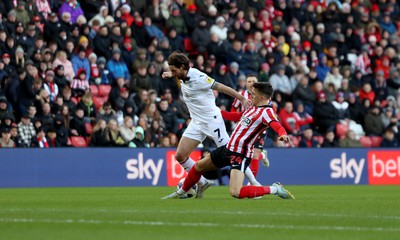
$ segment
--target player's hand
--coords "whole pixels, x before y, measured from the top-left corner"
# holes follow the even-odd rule
[[[163,72],[162,77],[164,79],[173,77],[172,76],[172,72]]]
[[[282,141],[290,143],[290,137],[287,135],[281,135],[283,136],[279,136],[278,139],[280,141]]]
[[[249,108],[250,107],[252,102],[249,100],[245,98],[245,99],[241,101],[243,106],[245,110]]]

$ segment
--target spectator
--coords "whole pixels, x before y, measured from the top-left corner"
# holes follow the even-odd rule
[[[65,13],[70,13],[71,19],[69,20],[73,23],[75,23],[80,15],[84,15],[84,13],[81,7],[80,8],[80,3],[76,0],[68,0],[62,4],[58,11],[59,16],[62,16],[64,12]]]
[[[59,90],[61,90],[65,88],[65,86],[69,85],[69,83],[66,78],[64,74],[64,67],[63,65],[59,65],[54,68],[54,83],[58,85]]]
[[[18,125],[18,130],[19,134],[17,134],[21,137],[22,143],[21,147],[28,147],[31,145],[31,141],[32,137],[36,135],[36,132],[34,127],[32,123],[28,114],[24,114],[21,119],[21,121]]]
[[[105,20],[109,13],[107,6],[103,5],[100,8],[98,15],[97,13],[93,18],[92,17],[88,23],[91,28],[93,25],[93,23],[96,19],[101,27],[102,26],[105,24]]]
[[[313,138],[313,131],[310,127],[304,130],[303,129],[303,133],[299,144],[299,147],[304,148],[311,148],[320,147],[319,143],[315,140]]]
[[[71,62],[67,59],[67,55],[65,51],[62,50],[57,52],[55,60],[53,61],[53,65],[52,67],[53,69],[57,67],[58,65],[62,65],[64,68],[64,76],[66,77],[67,81],[71,82],[74,77],[75,77],[75,73]]]
[[[136,148],[144,148],[149,147],[149,145],[145,140],[145,136],[144,129],[142,127],[138,126],[136,128],[135,134],[135,138],[130,142],[129,147]]]
[[[98,55],[96,56],[105,57],[106,59],[110,59],[112,55],[110,52],[111,48],[110,49],[111,44],[111,40],[109,35],[107,26],[103,25],[101,25],[101,26],[98,33],[96,35],[93,40],[94,46],[94,52]]]
[[[11,126],[10,132],[11,134],[11,138],[14,142],[16,146],[17,147],[22,147],[22,140],[18,133],[18,128],[16,123],[13,123]]]
[[[129,144],[129,142],[133,140],[135,136],[135,127],[133,123],[133,119],[129,116],[126,116],[122,125],[120,126],[120,130],[121,136],[127,145]]]
[[[350,130],[349,129],[346,133],[346,137],[342,139],[339,140],[339,146],[343,148],[356,147],[362,147],[362,145],[359,140],[358,140],[355,138],[356,136],[354,131]]]
[[[152,21],[150,17],[145,17],[144,21],[144,25],[147,32],[150,37],[151,38],[155,38],[159,41],[165,37],[164,33],[159,29],[156,25],[152,24]],[[129,23],[128,26],[130,26]]]
[[[77,54],[74,54],[72,57],[71,64],[72,62],[73,69],[76,75],[78,73],[79,69],[83,68],[87,74],[86,75],[86,80],[89,80],[91,76],[91,65],[89,61],[86,57],[86,49],[82,46],[78,48]]]
[[[71,85],[72,95],[75,97],[81,97],[88,89],[89,91],[89,83],[86,77],[86,70],[82,68],[80,68],[77,73],[77,74],[73,80],[72,79]]]
[[[328,86],[331,83],[333,83],[336,92],[341,86],[342,81],[343,77],[340,73],[339,71],[339,67],[337,66],[332,66],[331,71],[332,72],[328,72],[324,80],[323,79],[324,87],[326,90]]]
[[[97,118],[99,122],[99,118],[100,119],[104,120],[107,124],[113,119],[113,120],[117,120],[117,117],[115,112],[112,107],[110,101],[109,103],[108,101],[104,103],[102,108],[99,112],[99,113]]]
[[[168,30],[172,28],[176,29],[177,34],[183,36],[187,34],[187,28],[185,24],[185,22],[180,10],[177,6],[173,6],[172,9],[172,14],[168,19],[166,22],[166,27]]]
[[[293,93],[293,100],[296,101],[301,101],[304,105],[305,111],[310,114],[312,114],[314,105],[313,103],[316,99],[315,95],[310,86],[309,85],[309,79],[307,76],[303,76],[300,80],[299,85],[298,83]]]
[[[134,74],[131,79],[130,82],[129,87],[130,85],[130,92],[138,92],[142,89],[149,90],[152,88],[152,83],[150,80],[150,78],[147,73],[147,67],[144,65],[139,65],[137,69],[137,73]]]
[[[382,135],[384,130],[384,126],[380,115],[380,109],[378,106],[372,105],[374,106],[371,106],[369,111],[367,115],[365,116],[364,121],[365,125],[364,129],[367,135],[370,136],[380,136]]]
[[[90,146],[93,147],[107,147],[108,145],[108,143],[106,139],[106,130],[107,124],[105,120],[101,119],[99,119],[93,129],[92,136],[91,134]]]
[[[172,108],[169,107],[169,104],[167,99],[162,99],[159,103],[159,110],[161,117],[164,122],[166,132],[175,133],[177,132],[178,128],[178,120],[176,112],[174,112]],[[151,127],[151,123],[150,122],[150,126],[149,129]]]
[[[121,50],[119,49],[114,49],[112,52],[112,57],[113,58],[108,61],[106,66],[107,68],[110,72],[110,76],[112,80],[112,81],[116,81],[116,79],[122,77],[126,82],[130,80],[130,75],[127,67],[124,61],[122,60],[121,55]]]
[[[207,46],[211,40],[211,36],[210,31],[207,27],[207,21],[203,18],[201,18],[198,22],[198,23],[191,36],[192,38],[193,45],[196,49],[196,50],[202,54],[206,52],[207,48]]]
[[[53,127],[53,121],[54,123],[53,117],[51,111],[51,107],[50,103],[46,102],[47,103],[43,103],[42,106],[41,110],[42,110],[38,117],[38,118],[41,122],[44,129],[46,132],[49,128]]]
[[[334,127],[338,121],[338,113],[334,106],[329,102],[326,99],[326,94],[323,92],[319,92],[317,97],[318,101],[315,106],[314,111],[314,123],[317,129],[317,131],[323,134],[326,133],[327,129]]]
[[[32,137],[31,142],[31,143],[30,147],[41,148],[46,148],[53,147],[52,143],[48,137],[46,137],[46,134],[43,128],[39,127],[37,131],[37,135]]]
[[[326,148],[338,148],[339,146],[339,142],[335,138],[335,134],[333,130],[334,129],[329,129],[331,130],[327,130],[326,134],[325,132],[324,140],[321,147]]]
[[[64,124],[64,119],[62,115],[58,114],[54,117],[54,123],[53,123],[55,134],[56,132],[56,142],[57,142],[56,146],[60,146],[64,147],[68,146],[68,138],[69,136],[68,131]],[[54,143],[53,144],[54,146]]]
[[[134,23],[131,26],[132,31],[132,35],[134,38],[136,42],[138,47],[145,48],[147,48],[151,42],[151,38],[143,24],[143,18],[139,15],[137,15],[136,14]]]
[[[11,140],[11,135],[10,128],[6,127],[8,128],[4,128],[1,130],[0,147],[1,148],[15,148],[16,146],[16,145],[12,139]]]
[[[324,81],[326,77],[326,76],[331,69],[328,65],[327,66],[328,60],[326,54],[322,53],[321,53],[318,58],[319,59],[319,63],[317,67],[316,68],[318,78],[320,81]]]
[[[121,133],[116,120],[112,119],[111,119],[108,124],[105,131],[106,133],[106,141],[108,144],[108,146],[115,147],[121,147],[125,145],[125,141],[123,139],[121,135]]]
[[[294,89],[293,88],[287,75],[285,75],[285,66],[281,63],[278,67],[278,72],[270,77],[269,81],[271,84],[275,92],[279,92],[282,96],[284,100],[289,100]]]
[[[400,143],[398,139],[395,138],[395,134],[393,130],[391,128],[387,128],[384,132],[383,139],[381,143],[380,147],[389,148],[398,148],[400,147]]]
[[[84,116],[87,120],[89,122],[94,122],[96,118],[97,115],[95,106],[92,99],[92,94],[90,91],[86,91],[82,96],[81,100],[78,104],[77,108],[82,108],[84,111]]]
[[[75,136],[79,136],[86,137],[87,135],[87,131],[86,133],[84,114],[84,109],[80,107],[77,107],[75,113],[73,117],[70,121],[70,129],[71,135]]]

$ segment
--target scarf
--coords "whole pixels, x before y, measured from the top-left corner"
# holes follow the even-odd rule
[[[39,146],[41,148],[49,148],[49,145],[46,139],[46,138],[41,139],[43,138],[38,138]]]

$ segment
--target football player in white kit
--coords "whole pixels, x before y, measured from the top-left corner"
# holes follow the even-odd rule
[[[212,138],[217,146],[219,147],[227,144],[229,139],[221,113],[220,109],[216,105],[213,90],[227,94],[240,100],[245,108],[249,107],[251,103],[243,96],[233,89],[223,84],[217,82],[206,74],[196,69],[189,66],[190,62],[189,58],[183,53],[175,51],[168,57],[168,61],[170,72],[164,72],[162,75],[163,78],[175,77],[181,81],[181,89],[184,100],[189,110],[190,114],[192,120],[185,131],[178,145],[175,157],[187,173],[195,163],[189,156],[197,147],[201,143],[208,137]],[[196,198],[203,198],[203,192],[212,184],[203,177],[200,177],[198,189],[196,194]],[[258,183],[250,169],[247,169],[246,176],[252,185],[257,185]]]

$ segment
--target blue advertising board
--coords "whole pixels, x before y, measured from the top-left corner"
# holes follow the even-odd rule
[[[0,149],[0,187],[58,187],[91,186],[165,186],[172,183],[171,179],[183,177],[184,172],[177,174],[174,156],[175,149],[158,148],[144,149],[114,148],[55,148],[51,149]],[[286,149],[276,148],[268,150],[268,154],[271,164],[270,168],[261,167],[257,179],[262,183],[268,185],[275,181],[279,181],[285,184],[295,185],[338,184],[370,184],[373,177],[378,184],[380,179],[384,179],[384,184],[400,184],[396,181],[400,178],[400,151],[383,150],[359,148],[355,149],[302,149],[294,148]],[[379,163],[375,158],[375,154],[380,154]],[[385,160],[382,156],[387,156]]]

